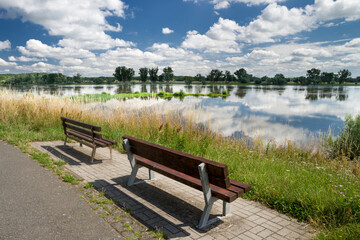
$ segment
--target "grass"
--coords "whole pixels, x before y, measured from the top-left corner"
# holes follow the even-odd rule
[[[230,96],[226,90],[225,90],[220,94],[208,93],[210,94],[203,94],[197,93],[193,94],[189,94],[185,93],[182,89],[178,92],[170,93],[169,92],[161,91],[157,93],[142,93],[138,92],[132,93],[124,93],[116,94],[112,95],[105,92],[104,92],[100,94],[87,94],[75,96],[71,97],[72,100],[84,102],[85,103],[101,101],[104,102],[113,99],[139,98],[150,98],[155,97],[164,98],[168,99],[174,97],[178,97],[182,99],[187,96],[193,96],[197,97],[201,96],[216,97],[221,97],[225,98],[229,96]]]
[[[339,237],[342,232],[348,232],[347,239],[357,239],[356,230],[360,228],[360,190],[359,186],[360,172],[360,164],[356,161],[340,160],[328,158],[324,149],[300,149],[288,142],[281,146],[273,142],[265,143],[257,138],[251,146],[244,141],[225,138],[208,130],[206,125],[200,129],[195,123],[201,114],[200,110],[192,110],[185,121],[176,110],[159,108],[155,106],[144,107],[126,102],[120,102],[110,111],[105,109],[93,111],[83,104],[81,100],[61,99],[46,99],[30,95],[20,97],[4,91],[0,96],[0,138],[18,146],[25,146],[32,141],[46,141],[64,139],[60,116],[64,116],[93,124],[102,126],[105,137],[121,142],[121,137],[126,134],[196,155],[227,164],[232,178],[252,185],[252,191],[243,197],[258,201],[293,217],[310,223],[321,230],[320,239]],[[43,159],[39,163],[50,168],[58,168],[48,159],[41,154],[34,159]],[[117,149],[123,151],[120,144]]]

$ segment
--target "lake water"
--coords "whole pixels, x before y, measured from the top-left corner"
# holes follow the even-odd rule
[[[222,89],[226,89],[231,94],[228,98],[187,97],[182,100],[176,98],[165,100],[161,99],[153,100],[152,104],[169,105],[184,112],[191,107],[202,108],[205,115],[203,119],[210,121],[213,130],[221,133],[225,136],[238,138],[245,136],[252,138],[258,136],[268,141],[273,139],[281,143],[286,139],[299,143],[308,142],[310,138],[325,134],[331,131],[333,135],[338,134],[343,125],[346,114],[357,115],[360,111],[360,87],[290,86],[250,86],[208,85],[204,86],[198,85],[189,86],[177,85],[79,85],[19,87],[12,89],[24,93],[31,92],[39,95],[63,97],[89,93],[99,93],[106,92],[112,94],[120,93],[151,92],[165,91],[170,92],[178,92],[181,88],[187,93],[221,93]],[[148,101],[150,100],[132,99],[127,101]]]

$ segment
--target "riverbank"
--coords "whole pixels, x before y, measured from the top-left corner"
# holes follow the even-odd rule
[[[199,130],[192,118],[196,118],[196,110],[185,123],[174,110],[163,110],[155,107],[151,108],[131,108],[126,104],[119,103],[111,112],[100,111],[94,112],[86,110],[81,102],[68,99],[45,99],[32,95],[17,97],[5,93],[0,95],[0,138],[17,145],[25,145],[33,141],[46,141],[63,139],[63,131],[60,121],[60,116],[65,116],[101,126],[106,137],[121,142],[121,136],[127,134],[182,151],[223,163],[228,165],[231,178],[251,184],[254,188],[249,194],[245,195],[246,198],[258,201],[300,220],[308,222],[322,230],[323,234],[319,238],[327,236],[355,238],[360,232],[360,200],[359,178],[358,165],[349,161],[338,161],[327,159],[324,151],[311,149],[299,149],[290,142],[280,146],[273,142],[266,144],[259,139],[255,140],[253,145],[249,146],[246,142],[225,138],[208,130],[205,125]],[[123,151],[120,145],[118,150]]]

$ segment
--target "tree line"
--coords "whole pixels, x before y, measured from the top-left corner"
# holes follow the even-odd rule
[[[138,80],[142,82],[146,82],[150,79],[150,82],[159,82],[182,81],[189,85],[193,82],[196,82],[204,84],[209,83],[239,83],[246,84],[250,83],[268,85],[284,85],[289,83],[305,85],[332,84],[342,84],[346,82],[355,83],[360,82],[360,76],[356,78],[351,78],[351,72],[346,69],[341,69],[338,73],[328,72],[323,72],[319,69],[313,68],[306,71],[306,77],[304,76],[290,78],[286,78],[283,74],[279,73],[272,77],[264,76],[260,78],[247,73],[247,71],[243,68],[238,69],[233,73],[227,70],[225,72],[217,69],[213,69],[205,76],[198,74],[194,76],[174,76],[173,71],[171,67],[165,67],[162,74],[158,75],[158,67],[154,68],[148,68],[144,67],[139,69],[139,76]],[[128,68],[124,66],[116,67],[114,76],[119,82],[130,81],[134,78],[135,72],[132,68]]]
[[[118,66],[114,72],[113,77],[83,77],[79,74],[72,76],[67,76],[60,73],[37,73],[15,74],[0,74],[0,83],[7,85],[17,85],[32,84],[36,85],[47,84],[106,84],[126,82],[137,80],[143,82],[159,83],[164,82],[168,83],[173,82],[184,82],[188,85],[195,83],[209,84],[216,83],[234,83],[247,84],[270,85],[283,85],[288,84],[311,85],[327,84],[360,83],[360,76],[352,79],[350,70],[342,69],[336,73],[330,72],[323,72],[319,69],[313,68],[306,71],[306,76],[287,78],[283,74],[279,73],[272,77],[264,76],[260,78],[248,73],[243,67],[232,73],[228,70],[224,71],[217,69],[212,69],[207,75],[197,74],[194,76],[175,76],[173,70],[170,66],[163,68],[161,74],[158,67],[151,68],[143,67],[139,69],[138,76],[135,76],[135,69],[124,66]]]

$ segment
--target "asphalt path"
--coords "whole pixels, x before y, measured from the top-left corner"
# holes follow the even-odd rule
[[[63,183],[54,175],[16,148],[0,140],[0,239],[121,239],[122,237],[115,230],[93,211],[87,203],[79,197],[79,193],[72,185]]]

